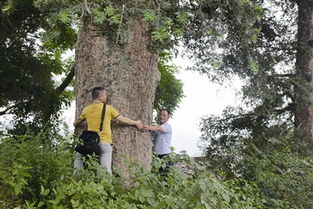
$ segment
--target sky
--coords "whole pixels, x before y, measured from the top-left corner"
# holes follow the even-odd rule
[[[181,57],[173,59],[173,64],[177,66],[179,71],[174,75],[184,83],[183,90],[185,96],[176,111],[172,115],[168,122],[171,124],[173,133],[172,136],[172,140],[171,144],[177,154],[182,151],[186,151],[188,155],[193,157],[202,155],[201,151],[198,147],[200,140],[200,118],[210,115],[220,115],[225,107],[229,105],[236,105],[240,102],[236,96],[236,92],[240,87],[240,83],[238,80],[234,80],[232,84],[227,87],[218,85],[211,82],[209,80],[205,75],[201,75],[197,72],[184,70],[191,65],[189,60]],[[75,108],[73,103],[72,106],[63,112],[63,116],[71,129],[73,128],[73,124],[75,113],[74,108]]]

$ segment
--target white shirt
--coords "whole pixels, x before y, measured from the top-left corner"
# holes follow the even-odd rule
[[[159,155],[168,154],[171,152],[170,148],[172,132],[172,129],[170,124],[166,122],[165,124],[159,125],[163,128],[164,132],[158,131],[154,131],[153,151],[157,154]]]

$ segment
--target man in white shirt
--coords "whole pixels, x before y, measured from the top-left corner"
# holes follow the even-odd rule
[[[153,150],[160,159],[165,159],[169,155],[171,151],[170,146],[171,142],[172,130],[171,125],[167,122],[169,119],[169,111],[166,109],[162,109],[159,113],[159,121],[160,125],[155,125],[149,126],[151,125],[144,125],[142,130],[146,130],[153,131],[154,140],[153,141]],[[161,174],[165,174],[165,176],[168,172],[168,168],[174,164],[169,160],[167,160],[165,168],[161,167],[159,171]]]

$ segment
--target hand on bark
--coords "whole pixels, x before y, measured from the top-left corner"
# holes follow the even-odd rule
[[[80,127],[84,121],[80,119],[76,119],[73,124],[75,128]]]
[[[138,120],[137,120],[135,125],[137,125],[135,126],[139,129],[137,130],[142,130],[143,126],[142,121]]]

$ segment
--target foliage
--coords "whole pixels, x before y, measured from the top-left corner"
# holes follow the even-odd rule
[[[259,27],[255,24],[259,22],[263,12],[263,7],[261,7],[259,1],[222,1],[210,0],[208,1],[199,1],[199,3],[193,5],[191,18],[187,27],[188,29],[184,35],[184,44],[187,48],[187,54],[196,62],[192,69],[207,74],[212,80],[221,81],[228,77],[232,77],[235,73],[242,76],[249,75],[252,71],[247,67],[255,61],[253,52],[256,41],[260,34]]]
[[[302,158],[291,152],[287,149],[284,150],[274,151],[270,153],[261,152],[252,156],[250,154],[244,158],[245,160],[240,163],[240,165],[244,171],[243,178],[253,180],[261,192],[261,196],[266,209],[267,208],[312,208],[313,206],[310,200],[313,194],[311,188],[312,188],[313,168],[312,159],[308,158]]]
[[[158,63],[158,68],[161,74],[161,79],[157,87],[155,97],[154,105],[154,109],[157,112],[164,108],[168,109],[171,114],[179,107],[179,104],[184,96],[183,93],[183,83],[179,80],[175,78],[174,74],[176,70],[175,66],[167,64],[171,58],[169,54],[165,53],[164,53],[160,55],[160,59]]]
[[[12,205],[19,204],[23,201],[28,200],[40,199],[42,197],[41,192],[41,187],[51,188],[64,176],[70,175],[71,171],[71,161],[64,161],[64,159],[72,159],[72,154],[68,151],[67,144],[58,139],[58,134],[48,130],[42,129],[45,130],[38,134],[34,134],[29,132],[25,135],[2,136],[0,140],[1,147],[0,158],[1,169],[0,176],[0,186],[1,184],[0,199],[9,206]]]
[[[212,1],[202,5],[202,12],[192,21],[193,25],[193,30],[186,34],[186,43],[188,50],[192,50],[196,63],[194,69],[207,74],[212,80],[217,81],[225,80],[227,78],[233,78],[234,74],[245,80],[244,97],[248,99],[247,104],[257,105],[268,104],[269,107],[280,107],[286,104],[276,99],[280,97],[289,99],[292,92],[292,77],[291,73],[294,72],[291,66],[295,60],[295,50],[294,46],[296,41],[294,34],[296,33],[296,9],[294,4],[287,1],[272,1],[268,4],[263,1],[233,1],[229,3],[220,4],[216,1]],[[280,16],[276,16],[277,13],[283,14]],[[206,33],[205,28],[210,31]]]
[[[263,165],[258,169],[268,168],[268,172],[260,172],[256,175],[257,183],[262,189],[263,196],[266,196],[266,205],[271,207],[292,208],[296,205],[300,208],[312,208],[313,206],[310,200],[313,194],[311,189],[312,187],[312,159],[308,158],[307,159],[303,159],[290,153],[286,152],[284,153],[273,153],[273,155],[268,157],[268,159],[262,159],[259,161],[259,165]],[[279,203],[280,205],[276,204]]]
[[[217,173],[232,184],[235,182],[237,186],[246,186],[249,191],[258,191],[257,196],[264,206],[264,208],[311,208],[312,204],[310,200],[313,194],[311,190],[312,184],[312,176],[313,168],[312,159],[302,157],[297,154],[297,147],[299,147],[297,140],[290,137],[290,133],[286,132],[279,135],[280,129],[274,129],[273,127],[255,138],[243,137],[222,137],[217,140],[213,140],[210,145],[206,147],[209,161],[215,173]]]
[[[76,35],[71,28],[67,27],[63,24],[58,24],[59,32],[63,31],[62,36],[67,38],[61,41],[49,40],[45,37],[51,32],[50,27],[46,18],[48,11],[42,11],[35,7],[32,0],[12,0],[8,1],[2,0],[0,3],[1,10],[0,15],[1,30],[0,35],[0,60],[2,64],[0,70],[1,83],[0,88],[1,95],[0,100],[1,115],[10,113],[16,118],[15,123],[22,126],[25,122],[30,122],[30,118],[34,119],[33,123],[39,123],[43,124],[49,121],[50,117],[58,111],[64,103],[68,103],[72,95],[68,94],[68,91],[58,92],[57,85],[53,78],[54,75],[60,75],[69,72],[71,65],[70,61],[62,60],[61,53],[67,49],[72,47],[76,39]]]
[[[224,31],[227,38],[217,41],[217,47],[223,53],[210,56],[214,59],[220,60],[220,64],[215,67],[205,65],[200,69],[201,64],[215,64],[212,59],[203,54],[204,43],[209,43],[209,38],[203,31],[198,33],[200,40],[195,44],[190,43],[190,47],[196,47],[198,51],[196,69],[205,73],[213,80],[219,80],[236,75],[245,81],[242,91],[242,107],[227,107],[221,116],[209,116],[202,119],[201,126],[202,138],[207,155],[214,158],[218,162],[223,162],[218,165],[232,170],[235,164],[247,157],[242,154],[246,147],[255,147],[263,152],[269,149],[273,141],[283,143],[293,132],[295,121],[295,111],[296,103],[295,98],[296,90],[298,86],[309,91],[295,75],[296,44],[297,16],[297,8],[294,1],[252,1],[246,4],[241,4],[237,1],[225,7],[224,15],[234,17],[230,20],[216,15],[215,18],[218,23],[224,25]],[[209,6],[204,12],[208,15],[213,12],[215,14],[221,12],[223,8]],[[293,150],[303,146],[303,143],[292,144]],[[256,36],[247,36],[252,31],[257,31]],[[232,12],[228,8],[235,8],[237,12]],[[196,25],[201,29],[201,21]],[[241,12],[244,8],[249,12]],[[252,149],[252,153],[258,152]],[[219,37],[214,35],[210,38]],[[215,53],[213,49],[209,52]],[[255,17],[251,17],[254,13]]]
[[[0,154],[1,162],[0,183],[2,189],[0,193],[1,204],[6,207],[11,208],[19,206],[27,208],[230,208],[230,201],[236,195],[220,181],[212,175],[206,172],[202,173],[198,173],[193,177],[188,177],[175,168],[171,171],[170,175],[166,178],[155,173],[151,173],[136,162],[129,162],[130,170],[130,176],[127,180],[118,175],[113,177],[98,174],[104,173],[103,169],[99,168],[98,163],[92,160],[89,166],[80,175],[73,178],[71,173],[72,155],[72,150],[68,143],[62,143],[63,139],[54,139],[54,144],[46,138],[51,134],[47,131],[37,135],[30,134],[22,136],[3,137],[1,140],[1,150]],[[160,166],[157,162],[155,165]]]
[[[241,155],[246,146],[256,146],[259,150],[264,151],[272,150],[272,148],[277,148],[277,146],[273,146],[273,143],[279,145],[283,144],[286,138],[290,136],[292,128],[292,126],[286,116],[282,114],[280,117],[272,116],[270,110],[266,111],[253,111],[247,112],[240,108],[227,107],[221,116],[211,116],[207,118],[203,118],[201,122],[201,138],[203,141],[203,148],[207,156],[212,159],[215,159],[217,164],[222,167],[231,168],[232,164],[239,161],[245,156]],[[303,146],[299,143],[292,145],[293,149],[295,150]]]
[[[218,38],[220,34],[213,34],[209,36],[200,31],[198,35],[200,40],[195,44],[191,43],[189,47],[196,47],[197,51],[196,58],[197,62],[196,69],[206,74],[213,80],[222,80],[227,78],[231,78],[235,75],[244,80],[244,86],[242,87],[243,109],[230,108],[226,109],[221,117],[209,117],[203,120],[203,131],[213,132],[221,134],[217,138],[222,135],[227,138],[228,134],[223,134],[224,130],[228,128],[227,132],[232,134],[228,136],[241,138],[241,134],[255,136],[263,132],[272,125],[275,126],[293,126],[294,102],[294,86],[296,82],[293,75],[294,71],[295,53],[294,43],[296,42],[294,34],[296,29],[295,24],[295,5],[291,3],[278,1],[272,1],[268,5],[263,1],[250,1],[250,3],[239,3],[239,1],[235,1],[224,8],[207,5],[208,8],[203,12],[209,16],[210,12],[219,13],[224,10],[224,18],[217,15],[213,16],[216,20],[210,24],[220,24],[225,27],[224,32],[227,39],[220,38],[216,43],[218,51],[211,47],[209,52],[205,47],[209,44],[210,38]],[[206,129],[209,121],[213,127],[214,131]],[[217,127],[223,126],[220,133]],[[257,31],[256,36],[252,35],[253,31]],[[283,14],[277,17],[275,12]],[[206,49],[209,53],[202,53]],[[199,31],[202,23],[199,23]],[[215,65],[216,61],[220,63]],[[231,19],[225,17],[232,17]]]
[[[32,134],[16,136],[2,136],[0,149],[0,162],[1,166],[0,179],[1,190],[0,195],[0,205],[9,208],[19,207],[24,208],[132,208],[224,208],[311,208],[313,173],[312,161],[308,159],[302,159],[285,150],[285,152],[276,152],[271,155],[265,155],[246,159],[240,167],[247,170],[246,174],[252,174],[253,178],[245,180],[244,176],[223,180],[224,174],[220,172],[217,176],[205,170],[193,170],[193,174],[185,174],[177,167],[173,167],[167,177],[161,176],[156,172],[165,162],[155,158],[152,173],[136,162],[125,158],[125,162],[129,167],[129,178],[123,178],[116,169],[113,177],[107,175],[94,158],[84,162],[89,166],[77,176],[72,176],[73,149],[71,144],[66,142],[68,139],[61,138],[47,139],[53,136],[53,132],[48,130],[36,135]],[[174,154],[170,157],[175,164],[180,161],[190,167],[194,167],[194,161],[186,155]]]
[[[80,21],[91,21],[99,26],[100,30],[95,33],[100,34],[104,34],[111,44],[118,44],[121,46],[127,42],[129,32],[132,28],[133,24],[137,21],[143,25],[147,30],[149,32],[152,43],[149,47],[157,51],[170,50],[180,41],[186,29],[187,23],[193,8],[193,4],[198,4],[198,1],[192,1],[188,2],[179,0],[171,1],[109,1],[101,0],[85,2],[72,0],[70,1],[48,1],[35,1],[37,7],[46,10],[49,8],[55,8],[50,13],[51,20],[64,22],[68,23]]]
[[[203,68],[203,72],[208,74],[213,80],[217,78],[225,78],[235,74],[244,79],[245,83],[243,89],[244,108],[227,107],[221,116],[211,116],[202,119],[201,124],[202,139],[204,143],[204,149],[211,164],[217,173],[233,182],[232,179],[241,179],[239,185],[252,185],[252,191],[259,190],[258,194],[265,208],[312,208],[310,198],[312,198],[311,188],[312,168],[312,160],[299,156],[299,152],[304,146],[294,135],[294,118],[296,102],[295,95],[300,88],[305,91],[311,92],[295,75],[296,44],[296,13],[297,9],[294,1],[271,1],[266,4],[262,1],[252,1],[261,8],[258,18],[253,19],[251,27],[259,30],[257,36],[244,44],[240,41],[243,36],[239,33],[235,33],[239,25],[234,26],[229,25],[226,31],[228,39],[224,42],[220,42],[219,46],[223,52],[222,56],[217,56],[223,61],[213,70],[214,66]],[[198,66],[206,60],[206,56],[202,56],[201,46],[199,41]],[[250,12],[246,14],[236,12],[236,14],[243,14],[249,16]],[[226,49],[223,43],[228,44]],[[220,12],[217,8],[214,12]],[[282,14],[277,17],[277,13]]]

